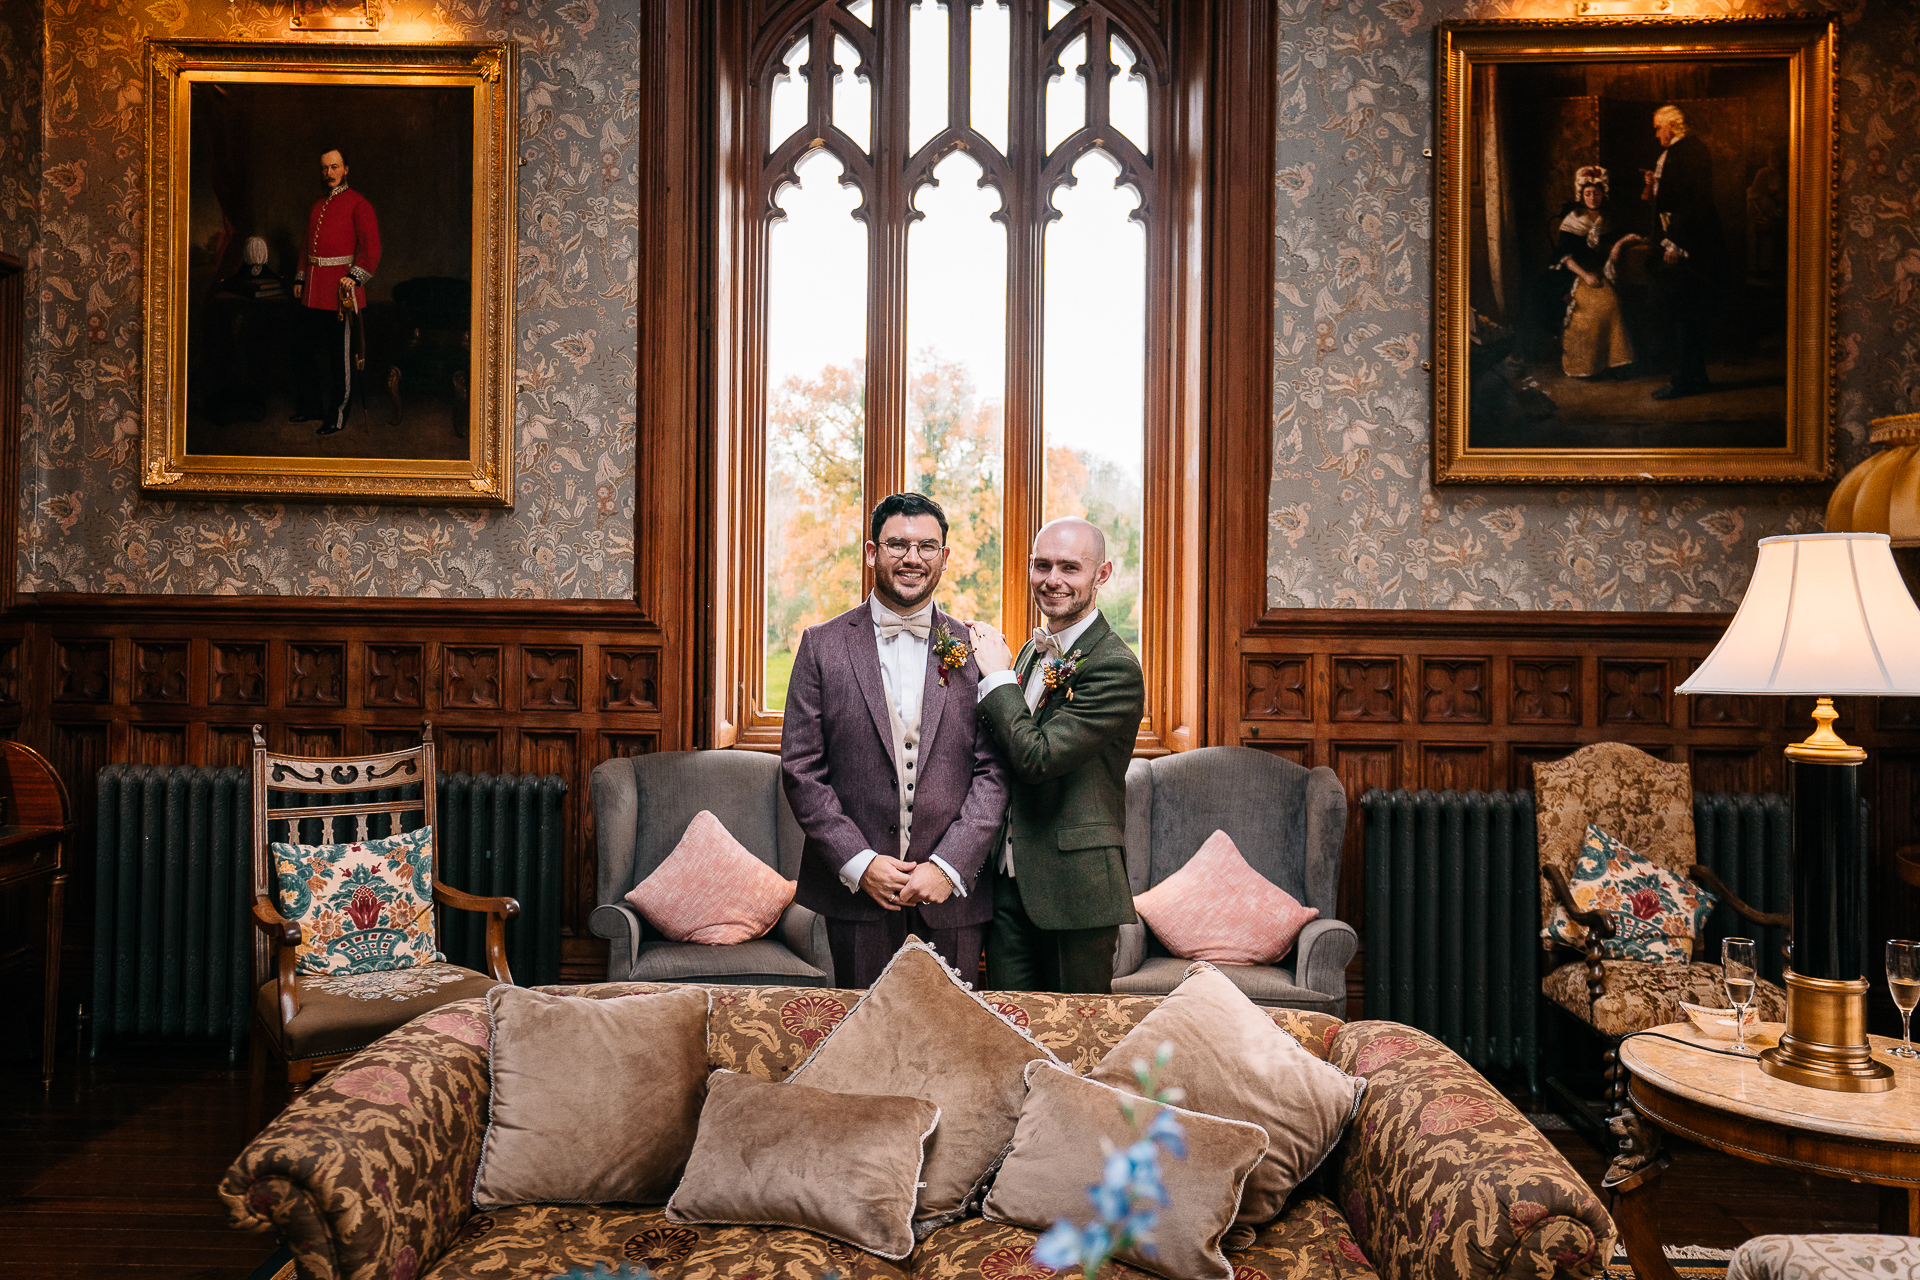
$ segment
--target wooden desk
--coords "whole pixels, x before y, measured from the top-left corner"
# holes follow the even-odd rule
[[[1641,1280],[1671,1280],[1677,1275],[1666,1260],[1655,1227],[1656,1185],[1669,1160],[1659,1149],[1662,1130],[1751,1161],[1882,1186],[1882,1230],[1920,1236],[1920,1061],[1887,1055],[1899,1041],[1870,1036],[1874,1059],[1894,1067],[1894,1089],[1876,1094],[1843,1093],[1800,1086],[1761,1073],[1756,1062],[1702,1052],[1689,1044],[1727,1050],[1734,1042],[1705,1037],[1688,1022],[1655,1029],[1686,1044],[1651,1037],[1627,1039],[1621,1047],[1621,1061],[1629,1076],[1631,1155],[1616,1159],[1605,1180],[1628,1256]],[[1777,1043],[1783,1024],[1763,1023],[1746,1041],[1754,1049]]]
[[[60,968],[63,901],[66,882],[64,855],[73,830],[70,803],[63,783],[44,758],[30,748],[14,741],[0,741],[0,891],[45,880],[47,884],[47,934],[43,967],[45,992],[42,1029],[43,1083],[50,1086],[53,1071]]]

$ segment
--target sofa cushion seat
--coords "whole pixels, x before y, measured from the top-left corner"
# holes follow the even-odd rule
[[[1603,1034],[1615,1036],[1686,1020],[1680,1001],[1716,1007],[1727,1007],[1720,964],[1699,962],[1683,964],[1603,960],[1602,995],[1590,1002],[1584,961],[1575,961],[1557,968],[1543,980],[1543,991],[1549,998]],[[1786,1016],[1786,993],[1775,983],[1759,980],[1754,1003],[1760,1022],[1782,1022]]]
[[[678,1225],[668,1221],[663,1207],[591,1205],[529,1205],[478,1212],[471,1217],[454,1243],[425,1273],[421,1280],[465,1280],[476,1276],[547,1277],[577,1268],[645,1266],[657,1280],[700,1277],[823,1275],[833,1271],[847,1280],[908,1280],[911,1260],[895,1263],[804,1230],[782,1227]]]
[[[270,980],[257,989],[255,1003],[255,1030],[265,1027],[283,1058],[295,1060],[358,1050],[422,1014],[462,999],[482,997],[497,983],[490,976],[441,961],[402,970],[340,976],[299,978],[300,1010],[283,1032],[278,1011],[278,980]]]
[[[1294,967],[1235,965],[1222,964],[1215,967],[1255,1003],[1270,1006],[1283,1004],[1293,1008],[1323,1011],[1330,1015],[1336,1002],[1335,997],[1296,984]],[[1181,983],[1193,961],[1176,957],[1148,957],[1135,973],[1114,978],[1114,993],[1162,996],[1169,994]]]
[[[1322,1195],[1302,1194],[1294,1196],[1283,1213],[1261,1229],[1249,1249],[1227,1254],[1236,1280],[1367,1280],[1378,1275],[1362,1253],[1338,1208]],[[914,1280],[956,1280],[960,1277],[980,1277],[984,1280],[1046,1280],[1056,1274],[1078,1276],[1077,1267],[1061,1274],[1048,1271],[1033,1260],[1032,1247],[1039,1233],[979,1218],[969,1218],[932,1232],[911,1259]],[[1142,1272],[1115,1264],[1111,1270],[1118,1276],[1139,1277]]]
[[[632,981],[673,982],[694,979],[704,983],[745,985],[826,986],[831,977],[800,958],[773,938],[761,938],[723,947],[687,942],[654,941],[642,943],[632,971]]]

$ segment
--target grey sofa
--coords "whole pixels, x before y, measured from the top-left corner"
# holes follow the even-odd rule
[[[710,810],[746,848],[790,881],[797,877],[804,840],[779,784],[779,757],[755,751],[703,751],[649,754],[605,761],[590,776],[597,845],[597,906],[589,920],[592,934],[609,940],[608,981],[696,981],[735,985],[830,986],[833,969],[823,919],[796,903],[789,905],[773,929],[761,938],[729,947],[672,942],[653,930],[623,898],[671,853],[698,812]]]
[[[1128,876],[1133,894],[1139,895],[1183,867],[1215,829],[1226,831],[1250,866],[1305,905],[1318,908],[1321,916],[1306,925],[1293,950],[1275,966],[1221,966],[1222,971],[1252,1000],[1266,1006],[1313,1010],[1345,1018],[1347,968],[1358,948],[1354,928],[1334,918],[1346,817],[1346,796],[1331,769],[1309,769],[1270,754],[1238,746],[1220,746],[1131,763],[1126,779]],[[1117,994],[1165,995],[1176,987],[1190,962],[1172,956],[1142,923],[1121,926],[1112,991]]]

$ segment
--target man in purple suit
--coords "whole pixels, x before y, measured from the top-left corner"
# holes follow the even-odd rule
[[[1009,798],[1004,766],[976,709],[979,671],[965,642],[968,625],[939,611],[932,600],[948,558],[946,517],[937,503],[918,493],[888,496],[874,509],[864,558],[875,579],[872,595],[853,610],[806,630],[795,656],[785,709],[781,756],[783,787],[806,838],[795,900],[824,916],[838,986],[869,987],[910,931],[924,936],[968,982],[978,973],[984,930],[994,911],[991,856]]]

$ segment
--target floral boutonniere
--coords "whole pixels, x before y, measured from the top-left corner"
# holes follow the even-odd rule
[[[1042,662],[1041,671],[1044,688],[1040,701],[1043,705],[1054,689],[1064,689],[1067,701],[1073,701],[1073,691],[1069,683],[1077,672],[1082,653],[1077,649],[1063,657],[1049,657]]]
[[[954,636],[943,622],[931,642],[931,651],[940,664],[939,683],[943,686],[947,685],[949,672],[962,667],[972,653],[971,647]]]

